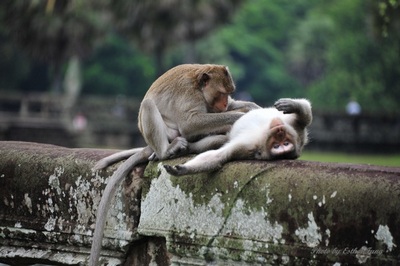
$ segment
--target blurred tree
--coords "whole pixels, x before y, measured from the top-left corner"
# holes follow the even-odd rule
[[[236,7],[243,1],[241,0],[196,0],[192,1],[180,0],[163,0],[151,1],[139,0],[133,1],[127,0],[123,1],[122,0],[112,2],[118,29],[125,35],[129,36],[135,40],[141,48],[151,54],[155,56],[156,72],[158,76],[165,71],[164,59],[167,49],[182,42],[188,43],[185,62],[197,62],[196,58],[194,46],[195,41],[203,37],[219,25],[228,21]]]
[[[369,10],[372,17],[372,21],[375,29],[374,32],[376,36],[388,37],[391,32],[400,32],[400,0],[382,0],[378,1],[374,0],[368,0]]]
[[[343,0],[338,0],[333,3],[318,6],[311,10],[310,13],[323,13],[333,21],[335,27],[330,27],[329,34],[329,41],[319,53],[325,60],[326,66],[319,76],[314,79],[314,83],[309,84],[308,96],[313,100],[315,107],[327,110],[344,110],[344,106],[351,98],[357,100],[363,107],[363,112],[392,112],[400,107],[399,99],[400,95],[400,31],[393,29],[396,27],[383,27],[384,25],[374,22],[374,15],[378,6],[370,5],[376,1],[366,2],[362,0],[347,1]],[[381,35],[375,32],[383,32],[387,29],[387,34]]]
[[[262,105],[268,105],[273,103],[277,98],[287,96],[295,97],[300,94],[299,88],[301,88],[295,79],[291,77],[286,68],[286,52],[288,44],[288,36],[296,20],[296,16],[302,16],[306,4],[305,1],[285,1],[254,0],[246,2],[240,10],[236,14],[232,23],[204,42],[199,46],[206,52],[201,54],[205,62],[208,59],[212,60],[219,59],[228,62],[232,69],[233,75],[239,91],[246,91],[250,93],[256,102]]]
[[[290,40],[289,38],[290,43],[287,56],[289,60],[288,68],[295,78],[300,81],[302,85],[306,87],[320,78],[324,74],[327,67],[327,53],[329,45],[333,36],[332,33],[335,25],[331,18],[321,13],[311,13],[298,23],[291,35]]]
[[[26,54],[13,50],[16,46],[6,41],[7,34],[30,54],[52,63],[53,73],[61,73],[62,65],[76,52],[79,58],[88,53],[101,35],[114,30],[109,26],[110,18],[118,33],[106,39],[106,44],[98,47],[94,56],[84,66],[84,93],[142,95],[152,81],[151,75],[163,72],[166,67],[184,62],[216,63],[227,64],[233,73],[239,91],[247,90],[259,104],[269,105],[278,97],[310,97],[316,109],[341,111],[349,99],[353,98],[359,101],[365,112],[400,110],[400,0],[337,0],[333,1],[303,0],[281,0],[277,1],[259,0],[246,1],[242,0],[197,0],[193,1],[175,0],[121,0],[117,1],[101,0],[51,0],[21,1],[3,0],[0,4],[0,52],[3,56],[0,65],[0,86],[21,86],[21,82],[15,79],[43,76],[46,67],[38,68],[36,62],[26,62]],[[229,21],[234,11],[243,2],[230,23],[205,39],[203,38],[219,25]],[[156,59],[157,70],[148,56],[141,55],[137,47],[145,51]],[[119,35],[131,40],[136,45],[126,45]]]
[[[154,79],[155,70],[150,57],[141,53],[121,37],[115,34],[110,34],[102,45],[98,47],[93,55],[88,61],[84,63],[84,83],[82,92],[85,94],[96,95],[127,95],[142,98]]]
[[[75,63],[79,64],[79,59],[89,54],[95,42],[107,29],[106,25],[109,17],[103,8],[107,1],[87,0],[88,1],[76,0],[41,0],[35,1],[13,0],[3,0],[0,5],[4,13],[2,17],[3,21],[7,27],[7,32],[14,42],[31,56],[50,63],[52,67],[52,90],[57,93],[61,93],[62,89],[62,67],[65,62],[75,56]]]
[[[281,1],[252,0],[247,1],[235,16],[232,24],[222,29],[199,45],[201,60],[229,62],[239,90],[247,90],[261,105],[269,105],[278,97],[311,97],[316,109],[341,111],[350,98],[355,98],[364,106],[364,110],[372,112],[379,111],[392,112],[399,109],[400,85],[400,19],[399,0],[366,1],[360,0],[349,1],[345,0],[336,0],[332,2],[311,0]]]
[[[0,65],[0,90],[8,90],[20,86],[20,80],[26,78],[29,74],[30,68],[31,66],[29,62],[27,62],[26,58],[15,50],[11,42],[6,41],[4,34],[2,34],[0,29],[0,58],[1,56]]]

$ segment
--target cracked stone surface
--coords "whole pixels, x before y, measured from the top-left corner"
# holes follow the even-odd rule
[[[141,235],[166,237],[168,249],[172,254],[171,261],[176,263],[199,262],[225,263],[241,265],[245,263],[274,264],[289,264],[306,263],[310,265],[324,262],[331,266],[336,263],[367,264],[394,263],[400,253],[397,247],[400,236],[400,231],[398,226],[400,210],[400,168],[375,167],[363,165],[318,163],[301,161],[260,162],[254,161],[242,161],[229,163],[219,171],[213,173],[179,177],[170,176],[163,168],[163,164],[179,164],[189,159],[187,157],[168,161],[151,163],[146,169],[142,199],[142,211],[138,230]]]
[[[139,190],[129,176],[119,190],[109,212],[103,245],[102,260],[109,265],[290,265],[396,265],[399,257],[400,224],[400,168],[379,167],[364,165],[321,163],[301,161],[277,161],[273,162],[245,161],[231,162],[215,173],[178,177],[169,176],[164,170],[163,164],[179,164],[191,158],[185,157],[173,160],[149,163],[142,180],[143,188]],[[91,168],[97,160],[115,152],[110,150],[88,149],[70,149],[52,145],[18,142],[0,142],[0,262],[19,264],[30,263],[61,263],[65,265],[85,265],[88,256],[97,205],[107,181],[117,166],[112,167],[104,171],[92,172]]]
[[[97,160],[106,156],[114,151],[91,149],[70,149],[57,146],[34,143],[9,141],[0,143],[0,258],[11,258],[21,264],[37,259],[42,261],[57,262],[75,265],[86,261],[91,243],[91,239],[95,222],[97,207],[108,179],[115,168],[111,168],[106,171],[93,172],[91,168]],[[133,198],[121,187],[114,200],[108,215],[103,246],[103,254],[110,266],[122,263],[120,258],[124,258],[129,244],[136,237],[134,229],[137,227],[139,207],[138,202]]]

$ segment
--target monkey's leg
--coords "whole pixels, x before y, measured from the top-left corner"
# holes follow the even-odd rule
[[[182,137],[176,137],[169,145],[164,159],[166,159],[178,157],[188,153],[188,143],[186,139]],[[149,161],[155,161],[160,160],[154,152],[149,158]]]
[[[166,126],[163,119],[161,114],[158,109],[153,100],[149,99],[144,99],[141,104],[141,110],[139,120],[140,118],[142,129],[142,134],[147,144],[152,148],[156,155],[159,159],[163,159],[165,157],[167,149],[169,144]]]
[[[221,168],[223,164],[232,159],[236,152],[236,147],[228,143],[224,146],[217,150],[210,150],[202,153],[182,165],[177,165],[173,166],[165,165],[164,166],[168,173],[177,176],[199,173],[204,172],[208,172],[215,171]]]
[[[141,123],[142,127],[142,134],[146,142],[154,151],[158,159],[163,160],[175,155],[187,149],[187,142],[185,138],[180,137],[178,132],[173,130],[169,129],[165,123],[161,114],[158,109],[153,100],[149,99],[144,99],[141,104],[141,115],[139,119],[144,122]],[[169,141],[170,139],[173,140],[170,145]]]
[[[205,137],[196,142],[189,142],[188,145],[188,153],[195,154],[197,154],[210,150],[218,149],[226,143],[228,142],[229,138],[227,135],[212,135]]]
[[[103,169],[109,166],[122,160],[126,159],[135,154],[143,150],[145,148],[135,148],[133,149],[127,150],[115,153],[98,161],[93,168],[94,171]]]
[[[180,137],[176,137],[170,145],[167,152],[169,159],[174,158],[188,154],[199,154],[206,151],[220,148],[224,144],[229,140],[228,136],[224,135],[212,135],[205,137],[196,142],[187,142],[186,138]],[[154,152],[149,158],[150,162],[151,161],[159,160],[158,159]]]

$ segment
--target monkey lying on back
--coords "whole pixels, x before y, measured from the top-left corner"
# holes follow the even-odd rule
[[[161,76],[153,83],[144,97],[139,110],[138,125],[144,139],[151,149],[139,148],[119,152],[103,159],[96,163],[94,170],[98,170],[125,159],[140,152],[145,154],[152,153],[151,160],[156,158],[163,160],[187,153],[198,153],[213,148],[217,148],[225,143],[228,139],[224,134],[230,130],[232,124],[246,112],[253,109],[259,109],[259,106],[251,102],[233,100],[230,96],[236,89],[227,66],[207,64],[203,65],[197,64],[185,64],[174,67]]]
[[[295,159],[299,157],[304,146],[308,142],[307,131],[307,127],[312,123],[312,115],[311,106],[308,100],[302,99],[289,99],[285,98],[277,101],[274,106],[277,108],[269,108],[253,110],[242,116],[239,120],[235,122],[229,134],[229,140],[225,145],[218,149],[204,152],[182,165],[177,165],[173,166],[165,165],[164,166],[168,173],[178,176],[203,172],[210,172],[221,168],[224,163],[236,159],[252,159],[263,160],[286,159]]]
[[[134,167],[156,158],[162,160],[179,156],[188,153],[198,153],[214,148],[218,148],[226,142],[228,138],[225,133],[229,131],[233,123],[249,110],[261,108],[252,102],[235,101],[229,96],[234,92],[235,88],[232,78],[227,67],[218,65],[206,65],[188,64],[174,67],[161,76],[151,85],[142,102],[139,111],[139,128],[148,146],[119,152],[101,160],[95,165],[94,170],[98,170],[125,159],[128,159],[118,167],[109,180],[105,189],[96,214],[96,223],[89,262],[90,266],[98,265],[105,222],[109,206],[118,186]]]

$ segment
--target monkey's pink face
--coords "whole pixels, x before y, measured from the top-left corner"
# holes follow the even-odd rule
[[[227,111],[229,95],[231,94],[225,92],[225,90],[219,90],[214,87],[211,86],[210,83],[206,83],[208,84],[203,88],[203,94],[209,109],[212,112],[218,113]]]
[[[270,137],[267,142],[267,146],[269,150],[273,156],[277,156],[288,153],[292,152],[295,148],[293,140],[293,138],[287,131],[284,124],[281,119],[277,118],[276,118],[271,121],[270,128],[271,132]]]
[[[224,112],[227,110],[228,104],[228,100],[229,94],[225,93],[218,92],[216,96],[214,97],[214,101],[211,107],[214,112]]]

